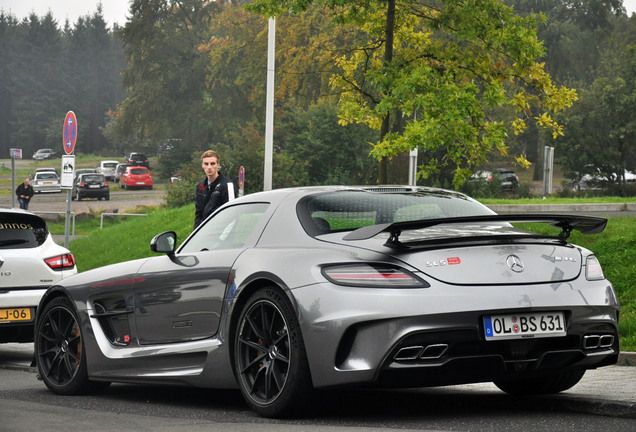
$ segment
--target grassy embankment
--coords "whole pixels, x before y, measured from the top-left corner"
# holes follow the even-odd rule
[[[176,231],[181,242],[191,231],[195,206],[190,205],[179,209],[146,209],[148,216],[105,221],[103,230],[99,226],[99,217],[80,222],[76,226],[76,234],[83,234],[88,236],[71,241],[69,246],[75,257],[80,271],[118,262],[155,255],[149,249],[149,243],[153,236],[162,231],[171,230]],[[622,306],[620,326],[621,346],[624,351],[636,351],[636,234],[636,219],[627,217],[610,218],[607,228],[603,233],[596,235],[583,235],[575,231],[570,238],[572,242],[594,251],[602,265],[606,276],[613,283]],[[50,224],[51,231],[56,234],[64,234],[64,223]]]

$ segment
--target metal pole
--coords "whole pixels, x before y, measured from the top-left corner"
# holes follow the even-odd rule
[[[417,162],[418,154],[418,148],[416,148],[410,151],[409,160],[409,185],[411,186],[415,186],[416,184]]]
[[[66,202],[67,203],[65,223],[65,240],[64,244],[65,248],[69,249],[69,236],[70,229],[71,207],[71,200],[72,202],[71,195],[72,192],[71,189],[67,189],[67,193]]]
[[[12,183],[11,190],[11,198],[12,208],[15,208],[15,202],[16,196],[15,192],[16,188],[15,167],[15,159],[12,154],[11,161],[11,172],[12,174],[11,179]]]
[[[264,185],[263,190],[267,191],[272,189],[273,139],[274,97],[275,60],[275,18],[270,18],[268,24],[268,50],[267,73],[266,106],[266,120],[265,143],[264,166]]]

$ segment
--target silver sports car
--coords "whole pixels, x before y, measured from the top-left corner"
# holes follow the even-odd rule
[[[617,327],[619,306],[612,284],[605,278],[599,262],[589,250],[567,243],[571,229],[594,234],[605,229],[605,218],[558,215],[498,215],[464,194],[439,189],[398,187],[318,187],[275,190],[242,197],[222,206],[178,247],[175,232],[159,233],[150,244],[152,250],[164,255],[102,267],[60,281],[46,292],[37,311],[35,346],[39,375],[49,389],[57,394],[76,394],[104,389],[110,382],[183,384],[214,388],[240,388],[248,405],[260,415],[271,417],[294,415],[307,406],[314,389],[344,386],[415,387],[491,381],[510,394],[539,394],[560,392],[574,386],[587,370],[616,363],[619,352]],[[513,226],[520,222],[551,224],[554,234],[538,234]]]

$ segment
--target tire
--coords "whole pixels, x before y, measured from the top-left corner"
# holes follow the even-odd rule
[[[290,302],[280,290],[269,287],[255,292],[242,310],[239,318],[237,330],[234,336],[234,370],[243,396],[250,408],[260,415],[266,417],[284,417],[302,414],[310,405],[309,400],[314,393],[304,344],[297,317]]]
[[[58,297],[46,305],[38,321],[35,333],[35,357],[40,377],[52,392],[62,395],[74,395],[91,393],[103,390],[109,386],[110,382],[90,381],[88,377],[86,355],[82,332],[77,315],[70,300],[65,297]]]
[[[108,195],[106,195],[105,198],[106,201],[109,201],[110,200],[110,196]]]
[[[572,371],[566,371],[556,372],[548,375],[519,378],[512,378],[493,382],[498,388],[507,393],[513,395],[530,395],[553,394],[568,390],[579,382],[585,374],[585,370],[576,370]]]

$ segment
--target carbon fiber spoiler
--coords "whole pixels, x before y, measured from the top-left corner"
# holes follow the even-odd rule
[[[554,214],[522,214],[518,215],[490,215],[432,219],[413,221],[378,224],[360,228],[345,235],[342,239],[349,241],[370,239],[382,232],[392,233],[386,245],[399,243],[399,236],[403,230],[429,228],[437,225],[458,224],[492,223],[501,222],[532,222],[547,223],[562,230],[557,237],[564,240],[569,237],[571,230],[577,230],[584,234],[596,234],[602,232],[606,227],[607,219],[598,217]]]

